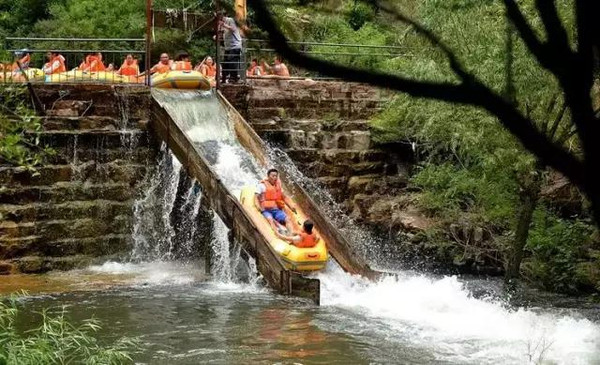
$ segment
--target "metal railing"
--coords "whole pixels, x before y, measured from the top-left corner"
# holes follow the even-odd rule
[[[149,82],[147,77],[127,76],[122,76],[117,73],[126,56],[131,54],[137,62],[140,73],[147,69],[148,65],[146,40],[142,38],[62,38],[52,37],[48,38],[32,37],[6,37],[4,48],[12,54],[21,53],[29,53],[31,57],[28,67],[22,70],[15,61],[2,63],[2,70],[0,70],[0,82],[11,83],[28,81],[35,82],[53,82],[64,83],[79,82],[102,83],[122,83],[141,84]],[[42,70],[44,65],[47,61],[46,54],[51,51],[63,55],[66,72],[56,73],[51,75],[45,74]],[[95,70],[84,70],[80,67],[89,54],[101,54],[101,62],[104,67],[100,66]]]
[[[220,65],[221,74],[220,79],[221,83],[243,81],[247,78],[269,78],[274,76],[270,70],[274,67],[270,65],[264,68],[262,63],[272,64],[276,51],[267,40],[257,39],[244,39],[242,49],[239,54],[232,55],[232,51],[225,50],[220,43],[216,60]],[[359,67],[374,66],[379,62],[398,57],[403,57],[407,55],[402,47],[395,46],[337,43],[300,42],[289,42],[290,45],[302,53],[315,56],[321,59],[337,62],[345,65]],[[333,79],[333,78],[298,68],[288,64],[287,65],[290,74],[289,78],[302,78],[309,77],[315,79]],[[246,74],[253,60],[257,60],[259,72],[251,75]]]
[[[227,50],[222,47],[217,47],[217,62],[219,63],[220,79],[220,83],[228,83],[245,82],[246,78],[246,55],[244,51],[244,48],[235,50]]]
[[[290,41],[288,44],[303,54],[312,55],[324,60],[331,61],[349,66],[360,67],[371,67],[382,61],[407,55],[403,47],[393,46],[359,44],[322,42],[296,42]],[[260,65],[266,59],[268,64],[273,61],[274,56],[277,54],[275,49],[270,45],[268,40],[256,39],[248,39],[244,41],[244,58],[251,61],[256,59]],[[287,64],[291,77],[309,77],[319,79],[331,79],[331,77],[324,76],[316,72],[312,72],[295,67]]]

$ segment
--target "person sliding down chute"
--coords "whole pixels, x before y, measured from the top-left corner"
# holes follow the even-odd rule
[[[273,251],[278,254],[284,265],[288,270],[303,271],[312,271],[324,269],[328,259],[327,242],[321,238],[317,228],[313,228],[309,220],[300,207],[296,207],[292,199],[285,194],[280,183],[277,170],[269,170],[267,179],[260,182],[257,187],[249,186],[243,187],[240,196],[240,204],[258,231],[263,237]],[[289,232],[298,232],[291,237],[278,233],[278,226],[284,223],[288,224]]]
[[[281,239],[290,243],[297,247],[302,248],[310,248],[315,247],[319,240],[321,238],[313,232],[314,225],[312,221],[306,220],[302,227],[302,231],[294,233],[295,234],[291,236],[287,236],[283,235],[276,231],[276,235]]]
[[[274,231],[277,232],[278,228],[277,223],[285,226],[290,233],[292,231],[290,222],[284,210],[286,203],[292,212],[296,213],[296,209],[293,203],[283,192],[278,176],[278,170],[274,169],[270,169],[267,173],[267,178],[261,181],[257,186],[255,197],[255,204],[262,214],[269,222]]]

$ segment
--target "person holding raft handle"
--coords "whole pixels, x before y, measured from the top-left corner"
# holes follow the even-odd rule
[[[287,229],[287,232],[292,232],[292,226],[290,221],[283,209],[287,205],[293,213],[297,213],[295,205],[283,192],[279,178],[277,169],[272,168],[267,171],[267,178],[259,182],[257,186],[254,201],[257,208],[268,221],[271,226],[276,233],[280,230],[284,231],[280,225],[284,225]]]
[[[283,235],[276,231],[275,234],[281,239],[290,243],[297,247],[302,248],[309,248],[314,247],[317,243],[319,241],[320,237],[313,232],[314,225],[312,221],[307,219],[303,224],[301,232],[296,232],[291,236],[287,236]]]

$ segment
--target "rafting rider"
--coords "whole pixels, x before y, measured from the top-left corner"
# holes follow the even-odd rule
[[[176,56],[176,60],[171,64],[171,70],[178,71],[191,71],[192,69],[192,64],[190,60],[189,54],[186,52],[181,52]]]
[[[15,52],[15,57],[19,59],[12,65],[13,76],[17,75],[18,74],[22,72],[20,71],[25,71],[29,69],[29,65],[31,60],[31,57],[29,52],[28,49],[23,49]]]
[[[164,73],[170,72],[173,61],[172,61],[167,53],[162,53],[160,56],[160,61],[150,69],[150,74],[159,73],[159,74]]]
[[[283,209],[287,205],[292,212],[296,213],[296,208],[293,202],[283,192],[279,178],[277,169],[271,168],[267,173],[267,178],[259,182],[256,189],[255,198],[255,205],[267,220],[276,233],[280,230],[284,231],[280,225],[284,225],[287,229],[286,233],[292,231],[289,219]]]
[[[133,56],[132,54],[127,54],[126,57],[121,66],[116,72],[118,75],[127,76],[134,77],[132,76],[137,76],[139,73],[139,66],[137,61]]]
[[[58,73],[66,72],[65,59],[62,55],[55,51],[49,51],[46,55],[48,62],[43,65],[43,70],[46,75],[50,75]]]
[[[286,241],[300,248],[309,248],[314,247],[317,243],[319,241],[320,237],[313,232],[314,223],[310,220],[307,219],[303,224],[301,232],[296,232],[290,236],[286,236],[281,234],[276,231],[276,235],[281,239]]]

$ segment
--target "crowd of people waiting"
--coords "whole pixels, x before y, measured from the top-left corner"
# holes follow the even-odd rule
[[[222,13],[217,15],[219,38],[224,51],[220,71],[217,67],[212,57],[207,55],[197,65],[193,66],[190,56],[187,52],[179,52],[174,60],[166,53],[162,53],[158,62],[148,70],[150,74],[161,73],[172,71],[197,71],[214,83],[218,72],[222,83],[234,83],[240,81],[245,68],[241,61],[242,47],[242,37],[237,22],[232,18]],[[140,72],[138,61],[133,54],[127,54],[121,65],[117,70],[113,64],[105,65],[102,54],[98,51],[86,55],[76,70],[86,73],[101,72],[101,71],[114,72],[118,75],[126,76],[132,79],[146,75],[146,72]],[[272,66],[263,60],[252,59],[244,74],[248,77],[263,77],[267,76],[284,77],[290,77],[289,70],[279,57],[275,57]],[[42,68],[45,75],[51,75],[67,71],[66,60],[64,56],[57,52],[51,51],[46,54],[47,61]],[[13,65],[3,66],[5,72],[8,68],[15,75],[29,68],[31,60],[30,52],[26,49],[14,53],[17,60]]]
[[[209,55],[205,56],[199,63],[194,66],[188,53],[182,51],[173,59],[166,53],[162,53],[158,62],[150,70],[150,74],[161,73],[172,71],[197,71],[207,78],[215,80],[217,73],[217,68],[213,58]],[[97,52],[86,55],[76,70],[84,72],[99,72],[103,71],[114,72],[119,75],[135,77],[144,76],[146,72],[140,72],[139,62],[133,54],[127,54],[120,67],[115,68],[113,64],[105,65],[102,54]],[[264,60],[252,59],[246,71],[246,77],[259,77],[270,76],[289,77],[290,73],[287,67],[282,61],[280,57],[275,57],[272,66]],[[46,76],[67,71],[66,58],[57,52],[50,51],[46,55],[47,61],[42,68]],[[224,61],[221,76],[222,82],[238,82],[241,78],[239,74],[243,71],[238,63],[233,69],[227,67],[232,67]],[[12,72],[17,73],[30,67],[31,57],[29,52],[21,51],[17,56],[17,60],[12,66],[8,66]]]

